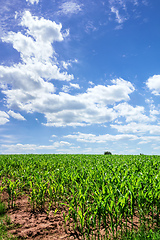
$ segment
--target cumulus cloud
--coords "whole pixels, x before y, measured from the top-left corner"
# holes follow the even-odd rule
[[[70,91],[70,86],[66,85],[63,85],[62,90],[62,91],[66,93]]]
[[[2,111],[0,111],[0,125],[3,125],[7,123],[8,121],[9,123],[9,116],[6,112]]]
[[[72,144],[66,141],[61,141],[59,142],[55,142],[51,145],[44,145],[28,144],[23,144],[19,143],[15,144],[3,144],[2,143],[1,148],[4,153],[19,153],[38,152],[42,150],[54,150],[58,149],[57,150],[62,147],[67,147],[72,145]]]
[[[110,106],[130,99],[130,95],[135,89],[131,82],[126,81],[121,78],[113,79],[108,86],[100,85],[89,87],[85,92],[74,95],[69,94],[68,92],[71,88],[80,89],[79,83],[69,83],[68,85],[64,85],[63,92],[56,93],[56,89],[52,81],[56,80],[65,81],[69,81],[73,79],[73,75],[68,74],[68,72],[61,71],[59,63],[55,56],[55,53],[52,44],[56,41],[60,42],[64,40],[63,34],[61,33],[62,25],[43,18],[39,18],[31,15],[30,11],[25,11],[21,23],[26,32],[17,32],[19,33],[9,32],[2,40],[7,43],[12,43],[14,48],[21,54],[21,62],[12,66],[0,66],[0,86],[5,97],[6,106],[10,109],[10,116],[21,119],[24,118],[14,112],[26,111],[24,112],[36,112],[44,114],[46,121],[45,126],[84,126],[94,124],[102,124],[116,119],[118,115],[123,115],[127,116],[127,121],[131,121],[135,117],[130,113],[135,109],[131,109],[128,105],[119,105],[114,108]],[[143,109],[137,107],[134,113],[142,113]],[[77,62],[77,60],[69,60],[67,63]],[[122,114],[125,108],[127,110]],[[4,121],[8,121],[7,117]]]
[[[49,126],[58,126],[56,127],[65,126],[84,126],[94,124],[98,124],[111,121],[116,118],[116,114],[112,111],[111,107],[110,109],[104,107],[99,109],[99,108],[93,109],[95,108],[85,106],[84,108],[80,109],[75,109],[74,104],[72,104],[72,107],[74,107],[74,109],[69,109],[60,111],[54,114],[48,113],[46,113],[47,123],[44,125]],[[81,105],[78,105],[78,103],[75,105],[80,108],[81,108]]]
[[[8,90],[8,86],[12,87],[13,90],[19,89],[23,91],[28,92],[36,91],[43,88],[43,92],[44,91],[54,92],[54,88],[53,84],[45,81],[35,72],[32,72],[30,68],[28,66],[19,64],[21,65],[19,65],[11,67],[8,67],[0,66],[0,74],[1,84],[1,88],[6,89],[6,91],[10,91]]]
[[[87,82],[91,85],[93,85],[95,84],[91,81]]]
[[[24,35],[20,32],[17,33],[13,32],[9,32],[6,36],[2,38],[2,41],[8,43],[12,43],[14,48],[19,52],[20,52],[20,55],[23,62],[27,64],[28,60],[33,60],[44,61],[49,60],[53,53],[53,49],[51,45],[51,43],[41,41],[37,41],[35,40],[30,36],[26,36]]]
[[[46,103],[46,108],[49,111],[45,113],[47,120],[46,126],[50,126],[83,126],[93,124],[99,124],[108,122],[113,120],[117,117],[117,113],[112,107],[108,107],[108,105],[113,104],[117,102],[130,100],[129,94],[133,92],[134,88],[132,84],[122,79],[112,80],[112,85],[105,86],[101,85],[96,86],[92,88],[88,88],[85,93],[78,94],[74,96],[67,93],[61,93],[58,95],[51,94],[53,95],[48,96],[48,99]]]
[[[39,19],[38,17],[34,16],[33,17],[29,11],[26,11],[23,16],[22,18],[21,25],[28,28],[27,33],[31,35],[37,40],[50,42],[57,41],[61,41],[63,40],[63,36],[61,32],[62,27],[62,23],[58,24],[53,21],[53,23],[51,20],[47,20],[42,17]]]
[[[40,76],[48,80],[56,79],[58,80],[69,81],[73,79],[73,75],[70,75],[66,72],[61,72],[61,70],[58,66],[58,62],[55,56],[55,52],[52,45],[53,41],[63,41],[65,36],[61,33],[62,25],[43,18],[39,18],[31,15],[30,11],[26,11],[23,16],[21,21],[21,25],[26,29],[26,34],[20,32],[14,33],[16,32],[10,32],[5,36],[1,39],[4,42],[13,44],[13,48],[14,48],[19,52],[21,57],[22,63],[14,66],[16,69],[22,68],[22,71],[25,67],[29,71],[33,73],[33,77],[34,79],[36,74],[36,76]]]
[[[112,80],[112,84],[107,86],[101,85],[94,86],[87,89],[86,92],[75,95],[71,95],[66,92],[70,89],[64,87],[63,92],[56,94],[56,90],[53,83],[44,80],[44,78],[50,81],[53,75],[55,79],[62,80],[68,80],[71,76],[67,74],[60,73],[56,65],[54,65],[50,62],[48,63],[44,54],[42,57],[44,61],[46,60],[45,64],[33,53],[34,57],[39,60],[34,64],[30,53],[29,58],[26,64],[20,63],[11,67],[0,66],[0,73],[2,91],[6,96],[6,100],[8,108],[18,111],[37,112],[44,114],[47,121],[46,126],[83,126],[93,124],[105,123],[114,120],[117,115],[116,111],[110,107],[108,105],[123,101],[127,101],[130,99],[129,95],[135,90],[134,86],[130,83],[121,78]],[[14,44],[15,42],[13,33],[7,39],[9,41],[13,40],[13,44],[17,49],[21,47],[17,44],[17,48]],[[79,85],[75,83],[70,83],[69,88],[80,89]],[[34,21],[38,21],[37,17]],[[24,51],[22,56],[25,56]],[[33,22],[35,19],[31,18]],[[30,47],[31,50],[35,48]],[[17,37],[16,41],[19,41]]]
[[[136,135],[134,131],[132,133],[125,133],[125,131],[121,134],[115,134],[117,135],[108,134],[100,135],[90,134],[79,132],[64,136],[64,138],[75,140],[78,142],[85,143],[90,143],[95,144],[93,143],[99,144],[103,144],[119,142],[122,144],[123,141],[135,141],[139,144],[155,143],[155,148],[153,149],[156,149],[156,145],[159,144],[160,138],[160,136],[148,135],[150,136],[146,135],[142,136]],[[154,134],[154,132],[151,132],[151,134]],[[132,151],[133,153],[133,150]]]
[[[90,99],[93,98],[95,103],[111,104],[122,101],[122,100],[127,101],[130,99],[129,94],[131,94],[135,89],[133,85],[129,82],[121,78],[117,78],[119,79],[114,79],[110,82],[112,82],[112,85],[105,86],[101,85],[98,85],[92,88],[90,88],[88,89],[86,94],[84,94],[84,96],[86,99],[86,101],[88,97]]]
[[[58,136],[53,134],[54,135],[50,136],[54,138]]]
[[[69,80],[73,79],[73,75],[68,75],[67,72],[60,72],[60,68],[58,68],[58,64],[52,44],[55,41],[63,41],[65,36],[61,33],[62,25],[43,18],[39,18],[31,15],[30,11],[26,11],[23,16],[21,21],[21,25],[25,28],[26,34],[20,32],[14,33],[16,32],[10,32],[3,37],[2,40],[4,42],[13,44],[13,48],[14,48],[19,52],[21,57],[22,63],[26,65],[28,69],[39,74],[43,77],[48,79]]]
[[[80,88],[79,84],[75,84],[71,83],[70,84],[71,87],[76,89],[80,89]]]
[[[160,75],[155,75],[151,77],[147,80],[146,84],[149,89],[150,91],[151,89],[152,94],[156,95],[160,95]]]
[[[10,116],[18,120],[23,120],[21,121],[27,120],[19,113],[15,113],[14,111],[10,110],[9,109],[8,113]]]
[[[160,136],[146,136],[138,138],[140,139],[140,140],[139,144],[154,143],[156,144],[154,145],[158,144],[159,145],[160,140]],[[154,147],[154,149],[159,149],[156,147]]]
[[[66,1],[64,2],[63,2],[59,8],[60,10],[59,9],[58,14],[62,14],[66,15],[71,14],[76,14],[80,12],[81,10],[82,12],[82,6],[84,5],[80,4],[76,3],[78,2],[72,1]]]
[[[8,43],[12,43],[14,48],[19,52],[21,57],[21,61],[19,64],[15,64],[10,67],[6,66],[0,66],[0,86],[3,90],[3,92],[6,96],[7,106],[14,109],[30,111],[34,108],[30,107],[32,104],[32,100],[37,100],[43,96],[55,92],[55,88],[53,83],[47,81],[57,80],[64,81],[69,81],[73,79],[73,75],[68,74],[67,72],[63,72],[58,66],[58,61],[54,55],[55,53],[53,49],[52,43],[55,41],[61,41],[65,39],[61,32],[62,25],[45,19],[32,16],[29,11],[26,11],[22,18],[21,25],[26,29],[26,33],[16,32],[10,32],[3,37],[1,41]]]
[[[152,121],[153,119],[154,118],[150,118],[144,114],[145,110],[143,106],[138,106],[134,107],[125,102],[126,103],[121,103],[114,107],[114,108],[118,113],[119,117],[124,117],[126,118],[126,122],[130,122],[134,121],[143,122]]]
[[[68,69],[69,66],[72,66],[72,63],[78,63],[78,61],[79,60],[75,59],[74,60],[62,61],[62,64],[65,69]]]
[[[28,2],[32,4],[36,3],[37,5],[39,2],[39,0],[26,0],[26,2]]]
[[[80,88],[79,84],[75,84],[71,83],[68,85],[63,85],[62,90],[67,93],[68,92],[73,88],[76,89],[80,89]]]
[[[137,136],[129,134],[123,134],[113,135],[109,134],[99,135],[98,136],[94,134],[88,134],[79,132],[71,135],[69,135],[65,136],[65,138],[75,139],[80,142],[84,142],[97,143],[104,143],[108,141],[115,141],[132,140],[137,140],[138,138]]]
[[[153,125],[144,123],[140,123],[132,122],[131,123],[124,125],[111,124],[111,127],[115,129],[119,132],[124,133],[148,133],[153,134],[155,135],[160,134],[160,126],[158,125]]]

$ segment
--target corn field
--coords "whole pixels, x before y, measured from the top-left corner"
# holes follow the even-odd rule
[[[151,229],[160,229],[160,156],[134,155],[41,155],[0,155],[0,184],[1,196],[5,193],[8,197],[8,208],[14,208],[18,196],[25,195],[33,212],[40,211],[46,211],[49,215],[49,212],[54,210],[55,214],[63,205],[63,210],[64,225],[69,222],[71,229],[78,233],[85,239],[120,239],[129,231],[136,231],[141,228],[148,230]]]

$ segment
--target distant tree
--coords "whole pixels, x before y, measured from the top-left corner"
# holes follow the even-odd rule
[[[104,155],[112,155],[112,153],[108,151],[106,151],[105,150]]]

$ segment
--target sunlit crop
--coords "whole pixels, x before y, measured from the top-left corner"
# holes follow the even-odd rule
[[[0,160],[1,194],[5,191],[8,195],[8,208],[14,208],[16,200],[18,195],[26,195],[31,208],[33,212],[46,210],[48,214],[51,210],[55,212],[63,206],[66,210],[63,212],[64,228],[68,220],[70,223],[70,228],[80,233],[86,239],[107,239],[112,238],[119,239],[129,231],[135,231],[141,228],[147,229],[160,228],[160,156],[149,156],[141,155],[137,156],[97,155],[11,155],[5,156],[1,155]]]

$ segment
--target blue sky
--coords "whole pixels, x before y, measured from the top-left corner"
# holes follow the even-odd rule
[[[160,154],[160,30],[160,0],[98,0],[67,0],[1,0],[0,19],[0,134],[0,153],[4,154],[25,153],[69,153],[102,154],[107,150],[115,154]]]

